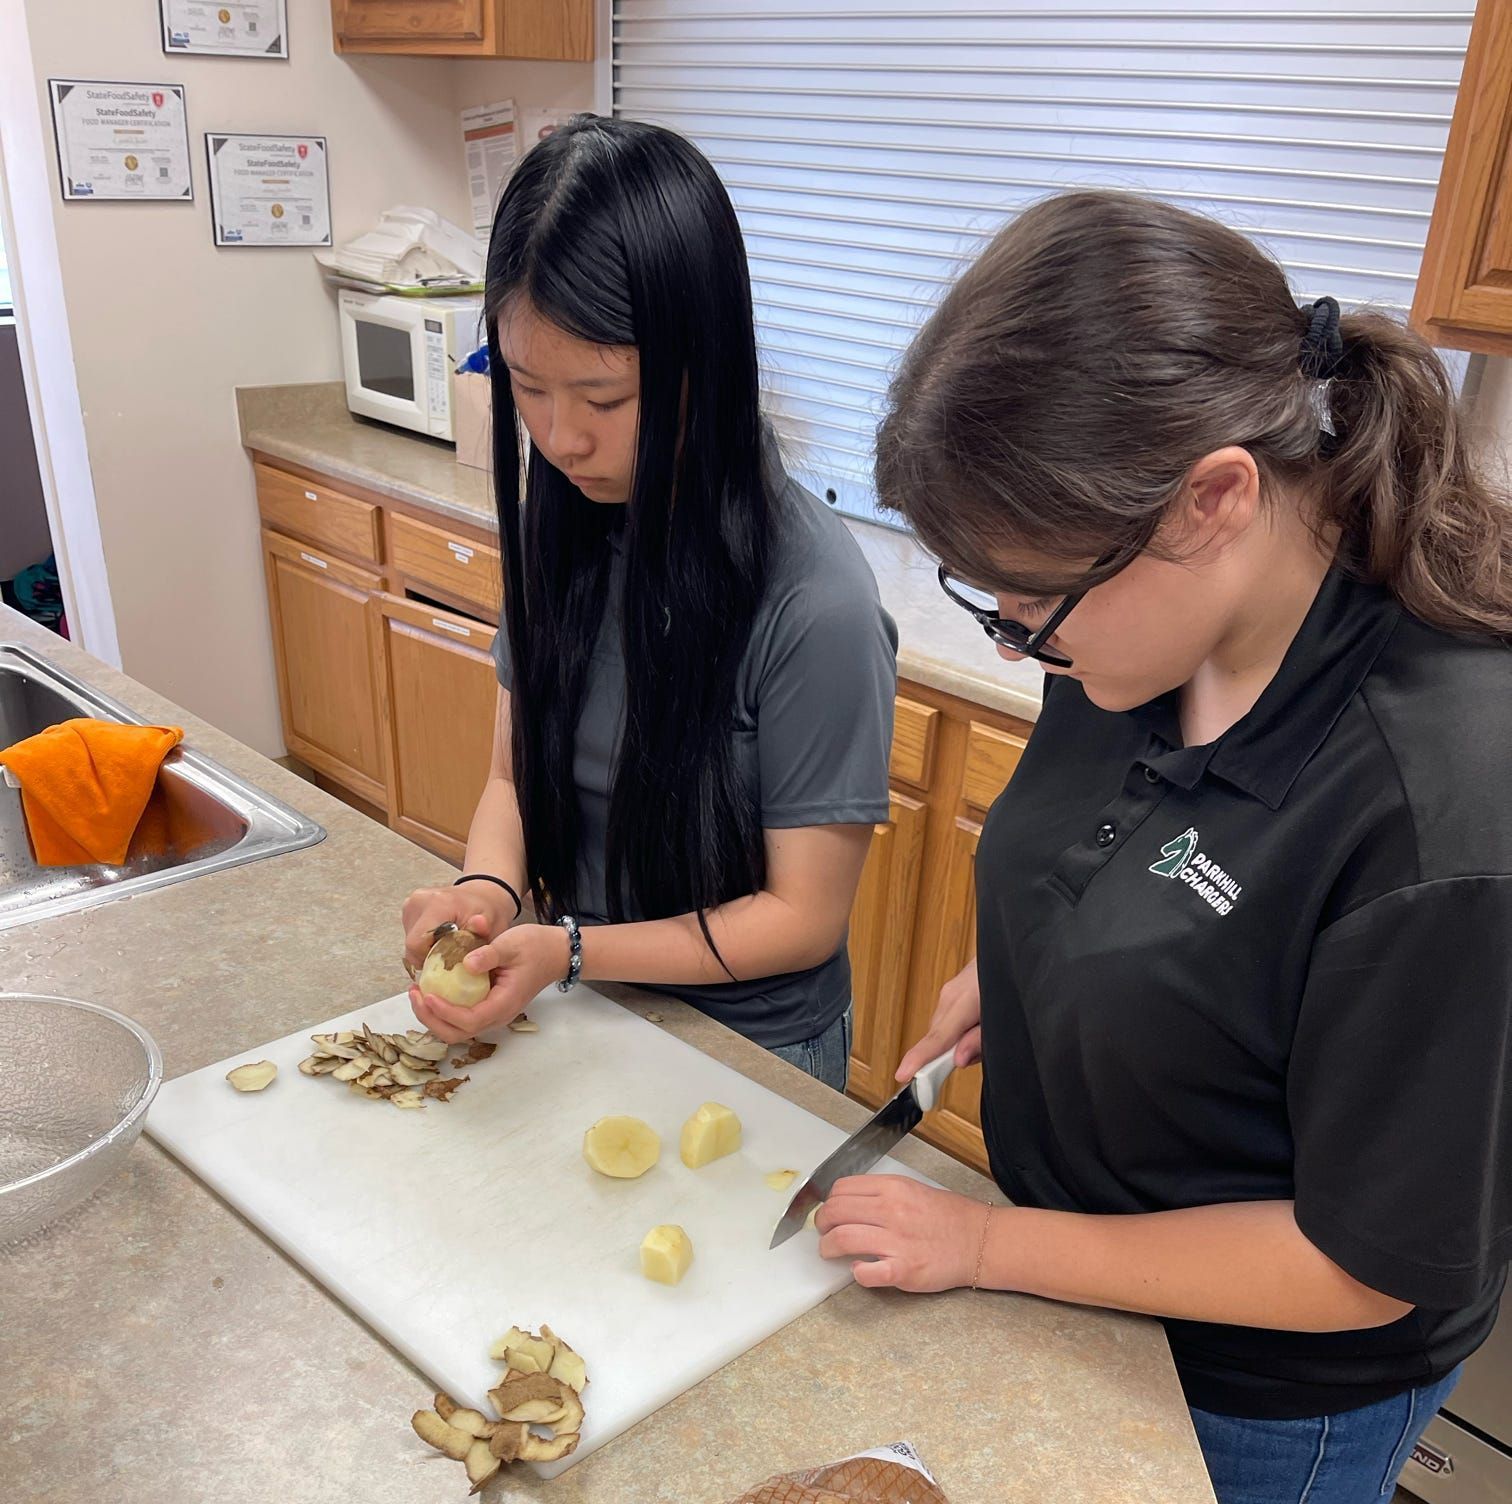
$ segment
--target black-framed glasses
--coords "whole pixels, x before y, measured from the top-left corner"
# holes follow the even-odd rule
[[[938,566],[938,578],[941,588],[950,600],[973,617],[992,641],[1020,655],[1060,668],[1072,668],[1072,660],[1044,645],[1086,594],[1085,590],[1067,594],[1039,628],[1031,629],[1022,622],[1000,616],[987,607],[989,602],[995,607],[997,602],[990,594],[953,578],[943,563]],[[1111,560],[1105,559],[1093,567],[1100,568]]]

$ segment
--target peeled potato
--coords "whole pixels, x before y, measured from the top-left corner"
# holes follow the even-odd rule
[[[660,1138],[643,1120],[626,1116],[612,1116],[600,1119],[584,1135],[583,1156],[591,1167],[600,1173],[613,1178],[632,1179],[643,1175],[658,1162],[660,1155]]]
[[[661,1225],[652,1229],[643,1241],[640,1251],[641,1271],[647,1279],[674,1287],[681,1281],[692,1261],[693,1251],[691,1242],[682,1227],[675,1225]]]
[[[697,1169],[738,1150],[742,1141],[742,1128],[738,1116],[729,1108],[717,1103],[706,1102],[683,1125],[680,1147],[682,1161],[688,1168]]]
[[[487,943],[482,937],[468,930],[456,929],[440,933],[426,957],[416,981],[421,993],[435,996],[457,1007],[468,1008],[476,1006],[489,993],[491,982],[487,972],[474,974],[462,965],[463,958],[471,951]]]

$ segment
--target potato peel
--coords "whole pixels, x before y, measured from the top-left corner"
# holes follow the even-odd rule
[[[412,1110],[422,1107],[427,1099],[446,1102],[471,1076],[440,1079],[440,1071],[451,1046],[425,1032],[412,1030],[405,1033],[381,1034],[364,1025],[361,1031],[311,1035],[317,1050],[299,1064],[298,1071],[307,1076],[328,1075],[347,1084],[356,1096],[387,1100],[397,1107]],[[487,1058],[495,1047],[471,1040],[469,1061]]]
[[[494,1456],[486,1440],[475,1440],[463,1460],[471,1484],[470,1494],[477,1494],[502,1467],[501,1460]]]
[[[276,1077],[278,1072],[275,1064],[265,1060],[236,1067],[227,1073],[226,1079],[238,1092],[249,1093],[263,1091]]]
[[[476,1439],[467,1433],[452,1426],[433,1410],[416,1411],[411,1422],[414,1431],[421,1440],[454,1460],[461,1461],[466,1458]]]
[[[463,1462],[475,1495],[506,1465],[518,1461],[551,1463],[571,1455],[579,1445],[585,1413],[580,1391],[588,1379],[582,1357],[545,1325],[538,1334],[513,1327],[490,1347],[490,1357],[507,1365],[505,1376],[487,1397],[503,1418],[498,1420],[463,1405],[442,1391],[434,1396],[434,1410],[415,1412],[411,1425],[421,1440],[455,1460]]]

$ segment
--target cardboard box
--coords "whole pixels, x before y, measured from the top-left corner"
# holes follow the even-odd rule
[[[453,376],[454,431],[459,463],[491,472],[493,460],[491,426],[491,383],[488,375],[470,373]]]

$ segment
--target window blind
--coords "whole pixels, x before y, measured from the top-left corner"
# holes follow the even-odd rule
[[[870,442],[895,358],[959,269],[1018,207],[1064,187],[1107,186],[1150,192],[1233,225],[1265,244],[1286,267],[1300,301],[1322,295],[1405,313],[1420,263],[1473,11],[1473,1],[1247,0],[1243,8],[1199,0],[958,1],[942,5],[876,0],[759,4],[752,0],[613,0],[612,106],[615,113],[668,125],[693,139],[716,165],[738,209],[751,263],[766,404],[801,480],[851,514],[871,517]]]

